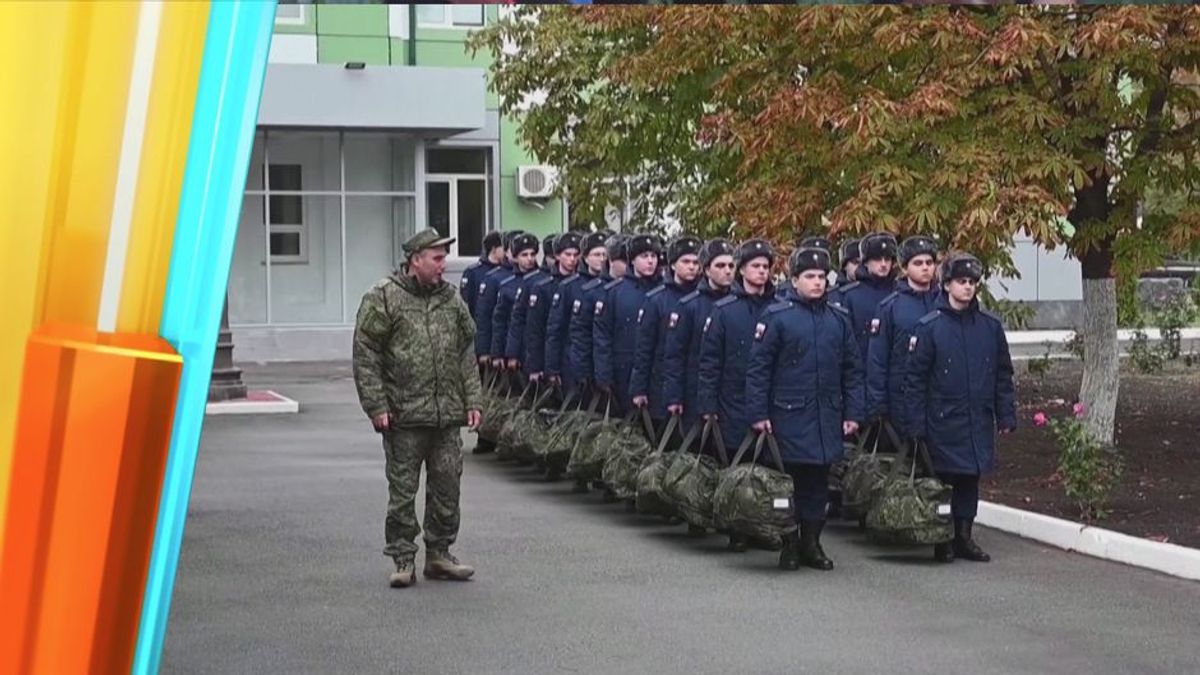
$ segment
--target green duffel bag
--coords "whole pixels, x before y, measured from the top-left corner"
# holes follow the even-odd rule
[[[547,420],[541,407],[553,392],[552,387],[540,392],[540,386],[533,387],[532,402],[528,408],[520,407],[513,414],[501,432],[501,442],[496,449],[507,457],[520,461],[532,460],[537,457],[537,447],[552,430],[553,418]]]
[[[598,399],[593,398],[592,405],[587,409],[578,409],[575,405],[578,394],[573,391],[565,399],[557,411],[547,411],[554,419],[554,425],[537,447],[538,456],[545,460],[548,467],[557,474],[566,470],[576,440],[580,432],[588,423],[596,418],[595,409],[598,405]]]
[[[528,383],[519,395],[508,403],[497,407],[493,414],[504,418],[499,431],[496,436],[496,450],[498,458],[504,460],[523,459],[521,431],[530,421],[531,416],[535,413],[538,397],[538,389],[534,383]]]
[[[600,480],[615,431],[622,421],[610,419],[611,401],[606,403],[603,417],[589,422],[578,432],[571,450],[567,467],[568,474],[574,478],[585,481]]]
[[[866,515],[867,538],[873,542],[900,545],[930,545],[950,542],[954,535],[950,504],[952,489],[934,476],[933,467],[924,444],[916,443],[914,449],[903,454],[912,456],[912,462],[898,461],[894,462],[877,497]],[[919,462],[929,477],[916,478],[916,468]],[[905,463],[909,465],[908,472],[903,470]]]
[[[495,443],[498,439],[503,426],[508,420],[515,403],[510,379],[502,373],[492,373],[490,382],[486,393],[480,428],[478,432],[479,436]]]
[[[794,488],[792,478],[785,470],[774,435],[760,433],[756,436],[752,430],[746,437],[731,462],[731,466],[721,471],[713,497],[713,512],[714,524],[717,528],[765,542],[777,542],[785,535],[795,530],[793,496]],[[775,466],[771,468],[757,463],[764,446],[768,447]],[[741,461],[753,442],[754,451],[751,461],[743,465]]]
[[[617,433],[613,435],[601,476],[603,481],[618,499],[630,500],[636,498],[638,474],[644,460],[654,449],[649,439],[655,436],[652,422],[647,411],[644,407],[640,409],[642,427],[635,422],[639,413],[639,408],[631,411]]]
[[[646,457],[639,468],[637,477],[635,502],[638,511],[645,514],[652,514],[673,517],[678,515],[665,494],[663,483],[667,469],[675,459],[680,456],[681,449],[668,451],[671,438],[677,429],[680,419],[678,415],[672,415],[666,426],[655,451]],[[684,438],[684,448],[691,442],[691,438]]]
[[[862,434],[853,457],[850,461],[842,481],[842,506],[843,516],[849,520],[863,520],[878,496],[893,465],[903,454],[905,446],[899,439],[890,423],[884,421],[874,434]],[[900,449],[901,454],[887,454],[878,452],[880,444],[879,439],[882,433],[889,433],[893,447]],[[871,449],[867,452],[864,445],[871,441]]]
[[[692,441],[686,440],[683,448],[666,468],[663,479],[663,490],[665,498],[675,512],[692,526],[703,528],[714,528],[713,501],[721,470],[729,464],[720,431],[711,419],[695,424],[689,434],[688,439],[694,439],[697,429],[702,428],[699,445],[695,446],[695,454],[690,452]],[[714,439],[718,457],[707,456],[702,452],[710,438]]]

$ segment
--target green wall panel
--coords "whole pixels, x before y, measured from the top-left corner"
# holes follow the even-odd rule
[[[500,178],[500,227],[505,230],[520,229],[535,233],[540,236],[562,231],[563,227],[562,206],[561,201],[556,199],[543,202],[544,209],[523,202],[517,197],[515,177],[505,176]]]
[[[303,9],[303,16],[304,20],[302,24],[284,24],[276,23],[274,27],[274,32],[281,34],[312,34],[316,32],[315,10],[313,6],[305,6]]]
[[[400,38],[390,37],[391,55],[391,65],[404,66],[408,64],[407,58],[407,53],[409,41]]]
[[[317,13],[317,32],[321,35],[364,36],[386,37],[388,33],[388,9],[386,5],[316,5]]]
[[[390,61],[390,40],[385,37],[355,37],[318,35],[318,63],[332,63],[361,62],[370,65],[388,65]]]

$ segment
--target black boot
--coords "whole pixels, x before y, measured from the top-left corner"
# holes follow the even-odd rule
[[[820,535],[824,525],[824,521],[802,521],[800,538],[801,544],[801,557],[804,564],[811,568],[821,570],[833,570],[833,562],[825,554],[820,544]]]
[[[953,552],[955,557],[977,562],[987,562],[991,560],[990,555],[985,552],[973,541],[972,535],[973,519],[955,519],[955,526],[956,533],[953,543]]]
[[[471,454],[479,455],[493,453],[496,449],[495,443],[490,440],[482,438],[478,438],[475,446]]]
[[[802,546],[800,537],[794,530],[783,537],[783,544],[780,555],[779,562],[779,569],[790,571],[795,571],[799,569],[801,565],[801,550]]]
[[[934,545],[934,559],[936,562],[947,563],[953,562],[955,558],[955,554],[953,548],[953,544],[949,542],[942,543]]]
[[[829,501],[827,511],[827,519],[837,519],[842,517],[842,491],[833,491],[831,490],[829,494]]]
[[[728,552],[743,553],[747,551],[749,547],[748,543],[744,537],[735,533],[729,534],[729,541],[727,547]]]

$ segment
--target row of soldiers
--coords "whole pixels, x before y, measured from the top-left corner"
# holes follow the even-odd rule
[[[497,371],[520,381],[550,383],[563,395],[604,395],[615,415],[644,407],[659,430],[675,415],[685,430],[712,419],[726,447],[735,447],[753,432],[774,434],[795,487],[793,503],[799,532],[784,542],[779,565],[785,569],[834,567],[820,543],[826,517],[837,515],[838,501],[828,488],[830,467],[843,459],[845,441],[870,432],[885,445],[884,420],[905,440],[926,444],[938,477],[953,488],[954,541],[935,548],[935,560],[989,560],[972,537],[981,474],[993,469],[995,434],[1016,429],[1012,366],[1001,320],[980,307],[976,294],[984,269],[978,258],[962,253],[943,256],[932,236],[911,236],[898,243],[891,234],[878,233],[841,244],[839,270],[833,271],[833,246],[821,236],[802,240],[786,261],[787,280],[772,279],[777,256],[770,242],[756,238],[741,243],[679,235],[666,244],[656,235],[568,232],[542,239],[520,231],[487,234],[481,259],[463,274],[461,292],[476,322],[476,355],[482,372]],[[729,548],[744,551],[748,542],[732,536]],[[494,449],[482,439],[476,453]]]

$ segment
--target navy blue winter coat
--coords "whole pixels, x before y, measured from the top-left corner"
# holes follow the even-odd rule
[[[770,418],[784,462],[790,464],[830,465],[842,459],[844,453],[842,426],[844,421],[865,422],[865,409],[862,367],[852,328],[845,310],[822,299],[812,301],[802,300],[793,290],[787,301],[770,306],[755,328],[746,377],[746,406],[751,423]]]
[[[870,332],[872,321],[876,318],[880,302],[896,290],[896,283],[892,277],[881,278],[870,275],[864,266],[858,270],[857,280],[833,290],[827,296],[827,302],[841,306],[849,312],[860,357],[860,362],[865,364],[868,354]]]
[[[680,300],[696,289],[696,283],[680,284],[673,278],[647,293],[643,313],[638,320],[634,362],[630,385],[630,397],[641,395],[648,396],[648,409],[652,419],[660,420],[668,418],[667,407],[663,387],[665,376],[664,370],[667,334],[671,316],[675,314]]]
[[[525,278],[536,273],[536,269],[529,272],[519,272],[501,282],[492,316],[492,338],[491,347],[488,352],[494,358],[502,358],[506,356],[510,325],[510,319],[513,314],[515,306],[523,296],[525,286],[524,282]]]
[[[669,316],[666,329],[666,339],[663,363],[663,396],[666,406],[683,405],[682,423],[686,433],[698,420],[699,416],[696,404],[699,379],[701,346],[705,326],[715,303],[730,294],[730,288],[713,288],[706,279],[700,281],[695,290],[682,298],[673,313]]]
[[[529,292],[526,319],[525,337],[527,354],[527,373],[545,373],[546,366],[545,353],[545,338],[550,307],[556,285],[565,276],[553,274],[544,277],[534,283]]]
[[[586,373],[576,365],[570,364],[570,322],[583,310],[583,287],[592,277],[586,274],[574,274],[559,282],[551,301],[551,305],[547,322],[546,345],[546,374],[552,376],[558,376],[562,379],[564,391],[572,391],[585,379]]]
[[[769,284],[762,295],[748,295],[740,283],[735,283],[730,294],[715,302],[710,317],[703,326],[696,400],[696,411],[698,415],[716,414],[726,448],[735,448],[741,443],[753,421],[746,410],[745,395],[745,378],[755,327],[766,310],[774,301],[775,289]]]
[[[485,256],[481,256],[478,261],[474,262],[465,269],[460,280],[460,293],[470,312],[473,319],[477,319],[475,313],[480,284],[487,273],[498,267]]]
[[[593,337],[596,384],[602,387],[611,388],[621,413],[627,411],[631,405],[630,382],[634,360],[637,320],[646,300],[647,293],[661,283],[661,277],[656,274],[649,278],[638,278],[632,270],[623,277],[605,284],[605,297],[596,303],[594,310]]]
[[[587,280],[581,288],[582,294],[580,311],[572,316],[569,328],[569,346],[568,359],[569,367],[581,374],[586,383],[593,383],[595,379],[595,366],[593,344],[593,330],[596,302],[604,297],[604,285],[613,279],[605,273],[604,275]]]
[[[907,373],[905,378],[907,431],[915,437],[926,440],[935,469],[940,472],[979,475],[993,470],[995,461],[995,437],[997,429],[1015,429],[1017,425],[1012,362],[1002,322],[996,315],[981,309],[976,301],[962,311],[953,309],[944,293],[937,301],[935,310],[919,320],[906,348],[909,352]]]
[[[514,269],[507,261],[486,273],[480,283],[475,309],[476,325],[476,333],[475,350],[476,356],[492,355],[493,335],[493,315],[497,302],[499,289],[502,283],[516,274]]]
[[[535,271],[522,276],[521,284],[514,302],[508,324],[508,331],[505,344],[504,355],[505,359],[517,359],[521,364],[523,370],[527,376],[530,372],[525,369],[528,358],[528,352],[525,334],[529,304],[528,300],[535,285],[540,281],[552,277],[549,273],[540,268]]]
[[[871,325],[866,372],[867,392],[867,413],[869,419],[886,416],[904,433],[902,416],[891,412],[899,412],[903,399],[903,384],[907,359],[908,342],[918,321],[932,310],[940,293],[935,283],[929,291],[915,291],[905,280],[897,282],[897,289],[880,303],[877,318]]]

